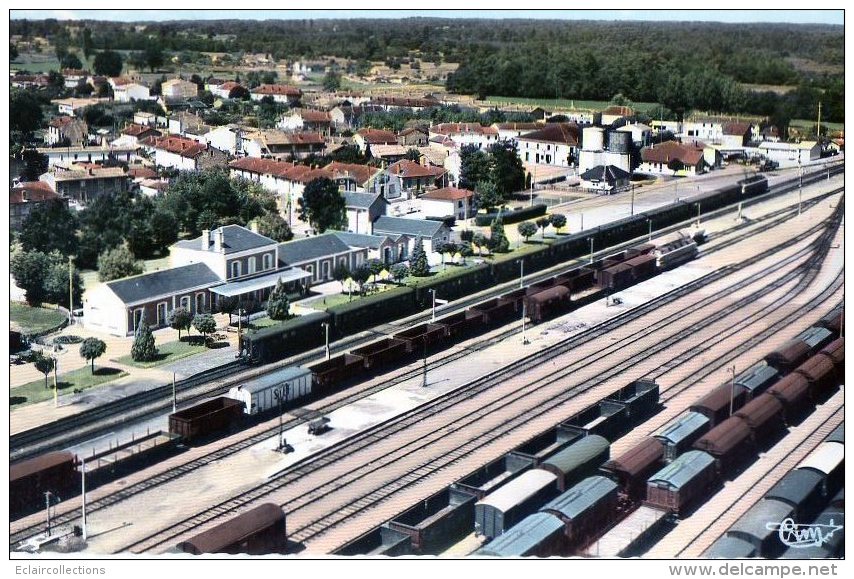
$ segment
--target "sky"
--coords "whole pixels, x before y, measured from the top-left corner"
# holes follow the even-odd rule
[[[256,20],[275,19],[374,18],[405,18],[418,16],[452,18],[513,18],[589,20],[705,21],[728,22],[763,22],[844,24],[844,12],[840,10],[489,10],[250,10],[54,10],[10,10],[12,19],[36,19],[55,18],[63,20],[89,19],[132,22],[137,21],[191,20],[208,19],[252,19]]]

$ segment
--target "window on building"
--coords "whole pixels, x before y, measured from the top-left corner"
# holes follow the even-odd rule
[[[133,329],[135,330],[139,325],[142,319],[143,315],[143,310],[144,309],[140,308],[133,311]]]
[[[267,270],[272,269],[272,254],[267,253],[269,254],[264,254],[263,259],[263,266],[264,270]]]
[[[232,278],[241,276],[241,266],[240,261],[236,260],[232,262],[231,267],[231,276]]]
[[[256,256],[252,256],[248,258],[248,274],[252,274],[255,273],[256,269]]]
[[[325,260],[322,264],[322,280],[326,280],[330,278],[330,262]]]
[[[205,293],[197,293],[195,297],[196,305],[196,311],[197,313],[205,311]]]
[[[157,305],[157,325],[162,326],[167,324],[167,302],[162,302]]]
[[[190,298],[189,296],[185,296],[180,298],[180,307],[181,307],[189,311],[191,310],[191,305]]]

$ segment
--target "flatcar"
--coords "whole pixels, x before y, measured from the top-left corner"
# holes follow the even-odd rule
[[[179,544],[177,548],[186,553],[197,555],[218,553],[235,555],[240,554],[254,555],[285,554],[287,550],[286,515],[277,504],[265,503]]]

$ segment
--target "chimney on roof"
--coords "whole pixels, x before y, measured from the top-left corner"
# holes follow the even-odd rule
[[[221,226],[220,228],[215,231],[214,246],[214,251],[218,253],[223,253],[223,230]]]
[[[258,225],[257,220],[253,220],[250,224],[250,230],[255,233],[258,233]]]
[[[201,249],[207,251],[210,244],[210,230],[204,229],[202,230],[201,243]]]

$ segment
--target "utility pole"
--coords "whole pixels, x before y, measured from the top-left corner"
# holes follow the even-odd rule
[[[648,241],[651,241],[652,233],[652,220],[650,219],[648,219]]]
[[[85,457],[83,457],[81,461],[81,478],[82,500],[82,536],[84,543],[87,541],[88,534],[87,533],[86,506],[86,474]]]
[[[47,528],[46,533],[49,538],[51,535],[51,524],[50,503],[50,499],[54,494],[50,491],[44,492],[46,505],[47,524]]]
[[[423,349],[422,368],[423,368],[422,375],[422,387],[427,387],[428,383],[427,382],[427,341],[425,336],[423,345]]]
[[[527,317],[526,309],[526,305],[523,300],[522,317],[522,345],[526,345],[530,343],[526,336],[526,315]]]
[[[698,201],[697,206],[697,227],[701,226],[700,225],[701,217],[701,205]]]
[[[799,194],[798,213],[799,217],[802,212],[802,192],[803,172],[803,168],[804,167],[800,166],[800,160],[799,163]]]
[[[584,215],[583,211],[580,216],[581,221],[580,226],[580,230],[583,231],[584,229],[584,224],[583,219]]]
[[[176,391],[176,372],[173,372],[172,389],[172,409],[173,415],[176,411],[177,402]]]
[[[54,398],[55,408],[58,407],[58,388],[57,379],[58,363],[58,359],[55,355],[53,358],[54,362],[54,381],[53,379],[54,385]]]
[[[68,260],[69,266],[69,326],[73,325],[73,265],[72,256],[69,256]]]
[[[524,286],[524,260],[520,260],[520,286],[518,287],[523,288]]]
[[[736,367],[737,366],[733,365],[728,368],[732,375],[731,384],[731,392],[729,412],[729,416],[733,415],[734,398],[735,384],[736,371]]]
[[[820,137],[820,133],[821,111],[821,101],[819,101],[818,106],[817,130],[816,136],[818,140]]]
[[[329,360],[331,356],[331,353],[329,345],[329,324],[325,322],[321,324],[324,328],[325,334],[325,356],[326,360]]]
[[[594,244],[594,239],[592,236],[590,239],[590,252],[589,263],[592,264],[593,262],[593,258],[594,250],[593,252]]]
[[[633,183],[631,186],[631,216],[635,215],[634,214],[634,210],[635,192],[635,187]]]
[[[430,289],[429,291],[431,292],[432,296],[432,309],[431,322],[435,324],[436,318],[436,293],[435,289]]]

